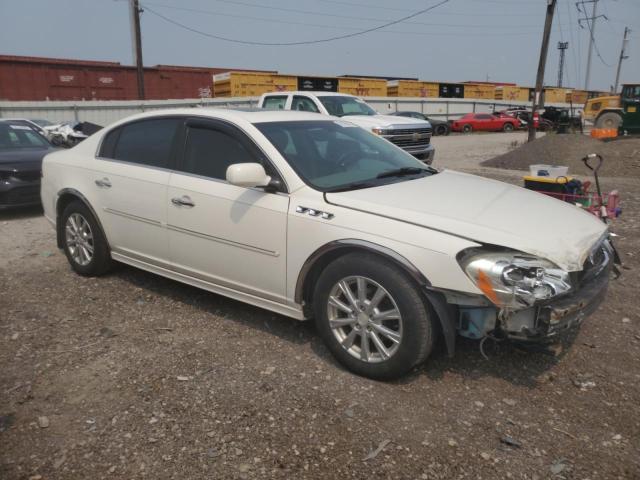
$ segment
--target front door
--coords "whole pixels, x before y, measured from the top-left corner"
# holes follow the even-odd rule
[[[168,230],[171,261],[179,272],[219,286],[285,304],[286,247],[287,214],[290,197],[285,192],[267,193],[263,189],[239,187],[226,182],[226,169],[234,163],[262,163],[270,176],[278,175],[264,156],[245,134],[238,129],[222,121],[194,119],[187,121],[184,148],[175,173],[170,176],[168,196]]]

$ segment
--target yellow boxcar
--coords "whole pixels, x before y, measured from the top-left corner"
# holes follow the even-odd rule
[[[227,72],[213,76],[213,91],[214,97],[237,97],[258,96],[266,93],[280,91],[292,91],[297,89],[297,77],[288,75],[236,71],[234,72]]]
[[[387,81],[383,79],[372,79],[349,77],[338,77],[338,92],[348,94],[359,96],[387,96]]]
[[[387,95],[393,97],[439,97],[439,83],[428,82],[408,80],[392,80],[387,83]]]
[[[575,105],[584,105],[587,101],[589,97],[588,92],[584,90],[571,90],[567,92],[567,96],[566,103],[572,103]]]
[[[530,100],[530,89],[527,87],[504,85],[506,86],[496,86],[495,91],[495,100],[512,101],[522,101],[526,102]]]
[[[545,103],[566,103],[566,98],[568,89],[560,88],[554,88],[548,87],[550,88],[544,88],[544,99]]]
[[[487,99],[494,100],[495,98],[496,86],[492,84],[466,83],[464,83],[464,98],[481,99]]]

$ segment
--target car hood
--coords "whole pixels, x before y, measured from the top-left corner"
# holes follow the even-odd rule
[[[369,116],[365,115],[347,115],[340,118],[349,121],[367,129],[378,128],[387,128],[393,125],[412,125],[417,128],[430,126],[429,122],[423,120],[398,116],[384,115],[373,115]]]
[[[523,188],[484,178],[452,171],[445,171],[431,176],[377,187],[344,192],[326,194],[327,201],[333,204],[395,219],[465,238],[480,243],[506,247],[548,259],[567,271],[580,271],[592,248],[606,234],[607,226],[594,216],[568,203]]]
[[[0,150],[0,169],[5,170],[9,169],[19,171],[38,169],[41,168],[42,160],[45,155],[58,149],[50,148],[19,148],[21,149],[5,150]]]

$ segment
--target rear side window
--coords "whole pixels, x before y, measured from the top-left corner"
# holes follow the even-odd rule
[[[169,168],[173,141],[181,121],[179,118],[162,118],[134,122],[123,126],[119,128],[120,132],[116,139],[108,137],[115,132],[110,132],[105,139],[105,151],[109,148],[110,142],[115,142],[113,153],[110,157],[115,159],[143,165],[164,168]]]
[[[286,104],[287,96],[270,96],[265,98],[262,107],[263,109],[272,110],[284,110]]]
[[[291,110],[305,111],[309,112],[320,113],[317,107],[311,99],[307,97],[299,96],[294,96],[292,101]]]
[[[102,143],[100,148],[99,157],[108,158],[114,158],[114,152],[116,143],[121,130],[120,128],[117,128],[107,133],[107,135],[103,138]]]
[[[233,164],[258,162],[239,140],[219,130],[192,126],[188,130],[186,146],[182,170],[186,172],[211,178],[226,180],[226,169]]]

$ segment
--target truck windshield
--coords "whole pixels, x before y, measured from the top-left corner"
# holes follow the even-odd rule
[[[377,115],[377,112],[360,99],[355,97],[345,96],[319,96],[318,98],[327,110],[330,115],[340,117],[348,115],[361,115],[370,116]]]
[[[437,172],[409,154],[380,137],[346,121],[336,120],[334,121],[297,121],[258,123],[254,124],[266,137],[304,181],[314,189],[327,192],[352,190],[371,187],[418,178]]]

